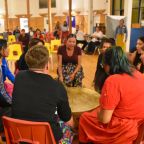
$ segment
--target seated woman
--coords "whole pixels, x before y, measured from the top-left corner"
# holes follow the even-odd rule
[[[110,47],[115,45],[115,40],[111,38],[107,39],[105,38],[102,42],[100,49],[101,52],[99,56],[98,57],[97,66],[94,79],[93,82],[94,82],[95,90],[100,93],[101,93],[102,87],[104,83],[104,82],[108,76],[108,75],[104,70],[103,63],[102,65],[103,60],[103,56],[107,48],[108,49]]]
[[[30,70],[24,71],[20,71],[17,75],[15,79],[13,95],[12,112],[12,117],[14,118],[34,121],[49,122],[51,126],[56,142],[62,141],[66,143],[71,143],[72,137],[72,132],[69,126],[73,126],[73,120],[68,100],[67,93],[64,87],[60,82],[56,81],[49,75],[48,74],[48,59],[49,57],[47,48],[41,45],[37,45],[29,49],[25,56],[27,65],[28,65],[29,69]],[[66,122],[67,122],[67,125],[64,125],[64,122],[60,121],[60,125],[57,117]],[[58,113],[57,115],[54,113]]]
[[[90,112],[83,113],[80,118],[79,127],[79,140],[82,142],[91,142],[95,144],[97,143],[104,144],[132,144],[137,137],[138,133],[138,129],[141,124],[144,123],[144,103],[143,105],[144,97],[144,87],[143,89],[144,81],[144,76],[130,65],[127,58],[124,53],[121,47],[115,46],[107,49],[104,55],[104,69],[109,75],[104,84],[100,98],[100,106],[95,109],[94,111]]]
[[[27,52],[27,51],[28,50],[24,51],[22,55],[21,55],[19,59],[16,63],[16,71],[23,70],[28,70],[28,67],[25,61],[25,56]],[[35,45],[44,45],[44,41],[38,38],[32,38],[29,43],[29,46],[28,47],[30,48]]]
[[[2,55],[3,47],[6,47],[6,43],[4,44],[1,40],[0,47],[0,132],[3,132],[4,128],[3,130],[2,116],[10,116],[11,114],[11,107],[12,99],[11,97],[7,92],[5,88],[3,79],[2,64]]]
[[[2,47],[1,51],[0,51],[2,58],[2,66],[1,64],[2,70],[3,79],[5,86],[6,90],[8,93],[8,94],[12,96],[13,86],[14,81],[15,77],[12,73],[9,68],[5,57],[8,57],[9,53],[9,51],[7,45],[7,41],[3,39],[0,39],[0,44]],[[13,84],[6,82],[6,78],[8,78],[12,83]]]
[[[137,70],[143,73],[144,73],[144,64],[142,64],[142,62],[140,58],[142,49],[144,48],[144,37],[139,37],[137,41],[136,48],[136,49],[133,53],[129,53],[128,56],[129,61],[135,66]]]
[[[88,47],[86,53],[89,54],[93,54],[96,48],[96,47],[100,46],[100,41],[104,36],[104,35],[98,26],[97,28],[96,26],[96,31],[92,34],[92,38],[88,45]]]
[[[80,48],[76,46],[76,36],[74,34],[70,34],[67,39],[67,41],[66,45],[59,47],[58,52],[58,73],[59,79],[60,81],[65,83],[68,86],[76,87],[77,86],[82,86],[82,80],[84,76],[83,71],[81,64],[81,50]]]

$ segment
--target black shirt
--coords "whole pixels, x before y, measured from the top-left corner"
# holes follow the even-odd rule
[[[69,106],[67,94],[65,89],[62,84],[54,80],[53,80],[51,76],[45,74],[37,73],[30,71],[22,71],[20,72],[19,72],[15,79],[13,95],[12,100],[12,117],[20,119],[28,120],[46,122],[47,120],[50,124],[52,128],[56,141],[60,140],[62,136],[62,133],[58,124],[57,121],[55,114],[56,109],[57,109],[58,115],[63,121],[67,121],[70,120],[71,116],[71,110]]]

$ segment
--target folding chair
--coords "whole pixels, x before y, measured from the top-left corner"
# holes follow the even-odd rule
[[[9,35],[8,38],[8,43],[11,43],[16,42],[16,37],[13,35]]]
[[[51,128],[49,123],[47,122],[34,122],[30,121],[22,120],[11,118],[4,116],[2,118],[3,120],[5,136],[6,136],[6,140],[7,144],[41,144],[56,144]]]
[[[7,60],[14,61],[18,60],[22,53],[22,47],[20,43],[13,43],[15,44],[11,44],[8,46],[9,50],[9,57],[8,55]]]
[[[53,53],[57,53],[57,49],[55,49],[55,47],[59,47],[61,44],[61,40],[51,40],[51,52]]]

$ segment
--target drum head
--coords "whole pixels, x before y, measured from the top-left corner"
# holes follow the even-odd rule
[[[93,90],[86,88],[79,88],[70,87],[66,88],[67,90],[69,102],[71,109],[73,113],[80,113],[84,112],[89,111],[95,108],[99,105],[99,93],[98,93]]]

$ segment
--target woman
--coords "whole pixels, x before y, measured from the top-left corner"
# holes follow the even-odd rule
[[[100,47],[101,52],[99,56],[98,57],[97,66],[94,79],[93,82],[94,82],[95,90],[100,93],[101,93],[102,87],[104,83],[104,82],[106,79],[108,75],[107,74],[104,70],[103,63],[102,65],[103,60],[103,56],[106,50],[112,46],[116,45],[115,44],[115,43],[114,39],[110,38],[112,39],[105,39],[102,41],[101,48]]]
[[[4,40],[0,40],[0,132],[3,132],[4,128],[3,130],[2,116],[7,115],[5,116],[10,116],[11,114],[11,107],[12,99],[11,97],[7,92],[4,85],[3,76],[3,72],[1,71],[3,71],[1,67],[2,67],[2,56],[3,50],[6,46],[7,48],[7,44]],[[5,71],[7,71],[6,68]]]
[[[82,86],[82,80],[84,76],[83,71],[81,64],[81,50],[80,48],[76,46],[76,36],[74,34],[70,34],[67,39],[67,41],[66,45],[59,47],[58,52],[58,73],[59,79],[60,81],[65,83],[68,86],[76,87],[78,86]]]
[[[44,40],[44,36],[41,34],[41,30],[37,28],[34,34],[34,38],[38,38],[39,39]]]
[[[48,59],[49,57],[47,48],[41,45],[37,45],[28,50],[25,57],[26,58],[26,62],[29,68],[30,69],[26,71],[22,71],[17,74],[14,85],[13,97],[12,110],[12,117],[19,119],[29,120],[34,121],[49,122],[51,126],[55,139],[57,143],[61,142],[69,144],[71,144],[72,139],[72,132],[69,126],[73,127],[73,120],[70,108],[66,91],[63,85],[57,81],[56,81],[49,75],[48,74]],[[57,119],[57,116],[62,120],[66,122],[67,125],[64,125],[61,120],[60,122],[60,126]],[[57,115],[55,114],[57,111]]]
[[[128,56],[129,61],[135,66],[137,70],[143,73],[144,73],[144,64],[142,64],[142,62],[140,58],[142,50],[143,48],[144,50],[144,37],[139,37],[137,41],[136,47],[136,51],[134,53],[130,53]]]
[[[143,105],[144,97],[144,91],[143,87],[144,83],[144,76],[139,72],[133,68],[132,68],[127,59],[121,47],[112,47],[106,50],[104,57],[104,66],[105,72],[109,74],[109,76],[106,80],[102,89],[100,100],[100,106],[95,109],[94,111],[90,112],[83,113],[80,118],[79,127],[79,140],[82,142],[93,142],[94,144],[98,143],[103,144],[132,144],[137,137],[138,133],[138,129],[141,124],[144,123],[144,103]]]
[[[68,26],[68,25],[66,21],[64,21],[62,28],[62,40],[61,40],[63,44],[66,44],[68,33],[69,35]]]
[[[25,55],[27,52],[27,50],[25,51],[24,52],[20,57],[18,61],[16,63],[16,71],[22,70],[27,70],[28,68],[28,67],[25,61]],[[32,38],[29,43],[29,48],[30,48],[35,45],[44,45],[44,41],[38,38]],[[14,72],[16,73],[18,72]]]
[[[125,24],[124,23],[124,19],[122,19],[119,21],[119,25],[116,27],[115,34],[116,45],[119,46],[120,46],[124,49],[122,50],[125,50],[125,48],[127,37],[127,32],[128,34],[127,29],[127,28]]]
[[[0,40],[0,45],[2,46],[1,53],[0,51],[2,58],[2,65],[1,66],[2,70],[3,80],[5,87],[6,90],[9,95],[12,96],[13,86],[13,82],[14,84],[15,77],[10,70],[7,63],[6,58],[6,56],[7,58],[9,54],[9,50],[7,45],[7,41],[3,39]],[[8,78],[11,82],[12,83],[6,82],[6,78]]]

